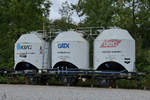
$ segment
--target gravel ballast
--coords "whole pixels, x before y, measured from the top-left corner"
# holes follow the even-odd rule
[[[150,91],[139,90],[125,89],[113,89],[95,88],[75,87],[71,87],[55,86],[39,86],[33,85],[35,86],[29,85],[5,85],[1,84],[0,87],[0,100],[150,100]]]

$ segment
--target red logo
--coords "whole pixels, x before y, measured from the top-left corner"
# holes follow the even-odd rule
[[[101,48],[110,48],[117,47],[121,42],[121,40],[105,40],[100,47]]]

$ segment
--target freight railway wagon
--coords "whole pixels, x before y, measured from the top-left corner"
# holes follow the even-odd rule
[[[74,69],[88,69],[89,67],[89,44],[87,40],[83,38],[81,33],[79,33],[72,31],[66,31],[68,32],[63,32],[58,35],[57,36],[53,41],[52,44],[52,67],[55,68],[60,68],[67,69],[65,68],[69,69],[71,68]]]
[[[84,37],[84,35],[79,32],[73,31],[60,32],[55,39],[51,40],[51,39],[44,40],[41,34],[34,32],[27,34],[22,35],[15,44],[15,53],[14,55],[15,59],[15,63],[14,67],[15,71],[12,73],[17,75],[19,74],[27,76],[30,81],[34,82],[41,79],[48,80],[51,76],[60,79],[65,85],[67,84],[71,85],[75,83],[79,78],[82,79],[82,78],[95,79],[99,81],[105,80],[106,84],[118,79],[129,79],[127,78],[134,79],[140,75],[144,74],[136,72],[135,65],[135,41],[127,31],[122,29],[108,29],[103,31],[102,31],[94,41],[93,60],[94,64],[93,69],[89,69],[89,48],[90,50],[88,41]],[[42,81],[45,82],[47,81]]]
[[[109,30],[105,30],[101,33],[99,35],[95,40],[94,43],[94,68],[95,70],[108,71],[119,71],[134,72],[136,71],[135,66],[135,41],[128,32],[128,31],[120,29],[107,29]]]

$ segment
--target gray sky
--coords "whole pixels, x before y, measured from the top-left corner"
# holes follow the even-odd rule
[[[50,13],[50,19],[54,20],[55,19],[60,19],[61,17],[61,15],[59,13],[59,9],[60,9],[63,2],[68,1],[69,4],[74,3],[72,4],[77,4],[78,0],[50,0],[52,3],[53,4],[51,8],[49,9],[51,10]],[[83,20],[83,18],[80,18],[79,20],[79,18],[75,12],[72,17],[74,22],[77,23],[81,20],[80,19]]]

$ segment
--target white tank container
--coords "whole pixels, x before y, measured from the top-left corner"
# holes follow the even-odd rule
[[[109,30],[105,30],[99,34],[99,36],[95,39],[94,44],[94,69],[98,70],[102,70],[105,71],[107,70],[112,71],[125,71],[123,70],[130,72],[134,72],[135,70],[135,41],[132,37],[128,32],[128,31],[121,29],[107,29]]]
[[[63,67],[64,68],[71,68],[88,69],[89,67],[89,45],[88,41],[84,39],[81,35],[82,34],[74,31],[67,31],[65,32],[59,33],[55,39],[53,40],[52,45],[52,64],[53,68]]]
[[[15,56],[14,54],[15,64],[14,69],[17,70],[21,70],[38,69],[46,69],[50,67],[50,42],[47,42],[42,39],[42,34],[40,34],[36,32],[32,32],[29,34],[24,34],[16,41],[15,46]]]

